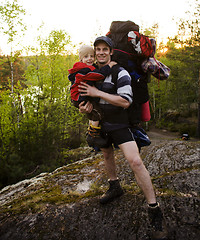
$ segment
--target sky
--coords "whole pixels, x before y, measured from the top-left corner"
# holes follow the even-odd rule
[[[29,28],[26,34],[20,41],[23,46],[29,45],[34,46],[38,35],[42,35],[47,36],[53,30],[65,30],[70,36],[73,44],[77,44],[82,42],[85,44],[89,44],[94,41],[95,35],[105,35],[108,31],[112,21],[123,21],[130,20],[136,23],[140,26],[149,27],[158,22],[159,26],[159,33],[161,40],[165,40],[169,36],[173,36],[177,30],[176,21],[180,18],[185,18],[185,13],[188,9],[189,4],[190,3],[196,0],[136,0],[124,0],[120,1],[112,0],[100,0],[98,1],[90,0],[18,0],[19,4],[26,10],[27,15],[24,19]],[[7,54],[10,48],[8,47],[6,38],[0,33],[0,47],[3,53]],[[43,22],[44,24],[43,30],[38,33],[37,29]],[[7,0],[0,0],[0,3],[3,3]]]

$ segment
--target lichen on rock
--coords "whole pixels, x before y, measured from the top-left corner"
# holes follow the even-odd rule
[[[29,240],[39,239],[88,240],[94,239],[98,240],[124,240],[149,239],[148,230],[147,206],[143,194],[137,185],[133,174],[120,149],[115,151],[118,175],[126,192],[122,197],[104,206],[100,205],[98,199],[107,187],[107,179],[104,167],[102,153],[98,154],[60,168],[51,173],[45,173],[30,179],[25,180],[11,186],[6,187],[0,191],[0,240],[14,239]],[[200,149],[199,142],[187,142],[175,140],[162,140],[158,141],[152,141],[151,145],[142,149],[141,155],[147,168],[150,172],[157,196],[164,213],[169,231],[169,240],[198,240],[200,235],[199,220],[199,194],[200,190],[199,183],[199,175]]]

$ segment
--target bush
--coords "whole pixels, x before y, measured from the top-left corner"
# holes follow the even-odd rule
[[[190,124],[180,124],[179,126],[179,130],[178,128],[180,134],[183,135],[181,134],[187,133],[190,135],[188,136],[195,137],[196,137],[197,129],[198,128],[194,125]]]

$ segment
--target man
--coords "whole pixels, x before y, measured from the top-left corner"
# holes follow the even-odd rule
[[[148,204],[148,210],[149,216],[153,229],[153,239],[164,239],[166,236],[166,232],[165,225],[162,213],[158,203],[157,203],[150,176],[142,161],[128,121],[128,114],[126,109],[129,107],[132,102],[132,97],[131,78],[127,71],[123,68],[114,66],[112,69],[113,73],[105,78],[99,89],[88,85],[85,83],[79,86],[83,96],[88,96],[100,98],[99,104],[104,114],[104,119],[102,123],[102,130],[104,134],[108,139],[108,143],[101,149],[104,157],[105,165],[109,179],[109,189],[100,199],[100,203],[104,204],[109,202],[123,194],[123,190],[121,187],[117,176],[113,149],[112,144],[118,145],[123,152],[133,171],[138,184],[143,191]],[[96,57],[98,68],[103,67],[111,61],[112,49],[112,42],[110,38],[103,36],[97,38],[94,43]],[[81,103],[79,107],[80,112],[84,113],[92,111],[92,105],[88,102],[87,104]],[[113,84],[112,79],[115,71],[117,71],[118,76],[116,84]]]

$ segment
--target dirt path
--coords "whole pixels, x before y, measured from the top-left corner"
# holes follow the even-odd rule
[[[176,132],[171,132],[167,130],[163,129],[159,129],[151,127],[149,131],[146,131],[150,139],[150,140],[154,141],[165,140],[181,140],[181,136],[180,133]],[[194,142],[196,142],[200,140],[197,138],[192,138],[192,137],[188,140]]]
[[[148,131],[147,132],[148,135],[150,139],[155,140],[160,140],[164,139],[163,140],[167,139],[174,140],[180,140],[180,134],[176,132],[170,132],[166,130],[162,129],[159,129],[153,128]]]

